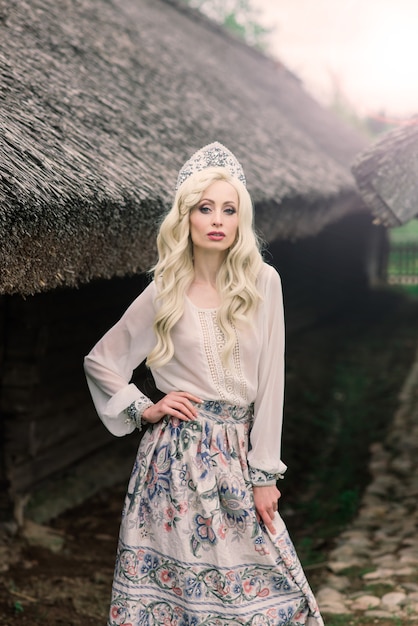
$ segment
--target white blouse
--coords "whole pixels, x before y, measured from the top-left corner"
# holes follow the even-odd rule
[[[249,324],[236,329],[237,340],[229,370],[224,367],[221,357],[224,338],[216,319],[216,309],[200,309],[186,297],[183,315],[172,330],[175,353],[169,363],[157,369],[151,369],[157,388],[164,393],[172,391],[187,391],[205,400],[219,400],[242,406],[254,403],[254,420],[250,435],[249,465],[255,472],[259,470],[267,475],[283,474],[287,467],[280,459],[284,385],[284,322],[281,283],[278,273],[270,266],[264,263],[256,284],[263,299]],[[134,431],[135,425],[127,420],[125,410],[134,401],[150,401],[131,381],[134,370],[150,353],[156,342],[153,326],[156,309],[156,287],[153,281],[133,302],[117,324],[110,329],[85,358],[84,366],[90,391],[98,414],[110,432],[119,437]]]

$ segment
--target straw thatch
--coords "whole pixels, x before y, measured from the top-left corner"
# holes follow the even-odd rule
[[[377,221],[389,227],[400,226],[418,215],[418,120],[389,132],[363,152],[356,158],[352,169],[362,196],[365,202],[370,208],[375,216]]]
[[[349,163],[365,142],[307,95],[297,79],[283,67],[231,37],[219,27],[173,0],[18,0],[2,0],[0,16],[0,293],[32,293],[64,285],[76,285],[98,277],[119,276],[147,269],[154,256],[154,237],[160,214],[170,206],[177,169],[196,148],[215,139],[227,144],[242,161],[256,206],[257,223],[267,239],[304,237],[319,232],[323,227],[357,208]]]

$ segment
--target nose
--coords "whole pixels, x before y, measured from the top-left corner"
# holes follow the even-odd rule
[[[218,226],[222,224],[222,211],[219,209],[217,209],[213,211],[212,218],[212,225],[216,225]]]

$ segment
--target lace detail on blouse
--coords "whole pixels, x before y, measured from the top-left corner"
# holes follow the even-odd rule
[[[198,312],[203,338],[203,344],[209,367],[212,380],[219,395],[219,399],[238,404],[248,403],[247,385],[241,368],[240,353],[238,339],[235,327],[234,329],[237,341],[233,350],[230,368],[225,368],[222,359],[222,351],[225,345],[225,338],[221,329],[218,324],[216,311],[210,310],[200,310]]]

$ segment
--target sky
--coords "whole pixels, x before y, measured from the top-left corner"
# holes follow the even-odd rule
[[[259,21],[265,26],[275,28],[268,40],[270,54],[277,57],[300,77],[309,91],[324,104],[332,104],[336,88],[359,115],[375,115],[380,113],[395,117],[407,117],[418,113],[418,0],[252,0],[252,5],[257,9]]]

